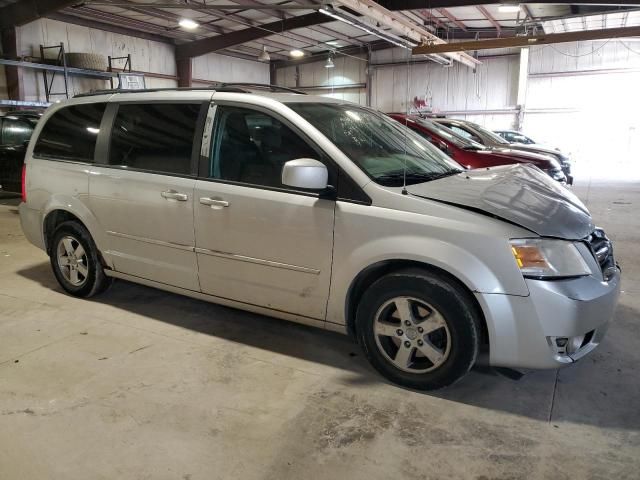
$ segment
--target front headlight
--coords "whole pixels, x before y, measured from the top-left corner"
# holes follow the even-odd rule
[[[573,242],[561,240],[537,238],[532,239],[511,239],[511,248],[514,258],[524,277],[545,279],[550,278],[584,276],[593,273]]]

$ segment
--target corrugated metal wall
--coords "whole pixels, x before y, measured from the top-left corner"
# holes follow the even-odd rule
[[[613,40],[569,43],[531,48],[526,108],[523,126],[524,131],[546,143],[557,145],[572,153],[578,166],[606,166],[604,170],[614,168],[616,164],[625,165],[632,163],[639,165],[637,152],[640,147],[640,120],[638,115],[640,101],[640,42],[629,40]]]
[[[519,60],[517,55],[493,56],[482,59],[482,63],[475,70],[456,62],[448,68],[431,62],[412,63],[407,61],[410,52],[404,49],[398,49],[375,51],[372,58],[373,67],[372,96],[372,106],[386,112],[411,110],[415,97],[425,101],[435,111],[451,113],[452,116],[465,117],[481,123],[490,123],[510,126],[513,122],[513,115],[509,110],[514,109],[517,93]]]
[[[40,57],[39,44],[47,46],[54,45],[64,42],[66,52],[93,53],[108,56],[123,56],[131,53],[133,69],[170,75],[176,75],[173,46],[166,44],[47,19],[41,19],[18,28],[20,50],[19,54],[26,56]],[[45,100],[42,73],[29,69],[23,69],[25,100]],[[71,94],[81,93],[93,89],[109,88],[109,82],[105,80],[76,77],[70,77],[69,89]],[[146,82],[148,87],[168,87],[176,85],[176,81],[169,79],[147,78]],[[64,91],[61,75],[57,75],[53,91],[59,92]]]
[[[536,140],[558,146],[572,153],[579,167],[600,162],[640,162],[634,160],[640,147],[640,67],[640,41],[622,40],[578,42],[535,47],[531,47],[529,63],[527,97],[522,129]],[[407,63],[409,51],[399,48],[372,52],[371,79],[371,105],[382,111],[406,111],[411,108],[416,97],[424,101],[436,111],[443,112],[453,117],[469,119],[493,129],[514,127],[518,120],[516,108],[519,68],[519,50],[483,51],[482,63],[474,70],[458,63],[447,67],[424,61],[417,63],[415,56]],[[324,69],[324,62],[299,65],[298,87],[365,82],[367,71],[366,63],[339,56],[334,69]],[[331,96],[363,104],[367,103],[365,89],[358,91],[335,91]],[[277,71],[278,83],[296,87],[296,67],[288,67]],[[330,94],[324,90],[309,93]]]
[[[156,73],[176,77],[176,67],[174,49],[172,45],[95,29],[48,19],[40,19],[19,28],[20,55],[27,56],[40,57],[39,45],[54,45],[64,42],[66,52],[94,53],[109,56],[125,56],[131,53],[133,70]],[[215,54],[209,54],[193,59],[193,76],[200,79],[222,81],[262,82],[269,83],[269,66],[261,63]],[[30,69],[23,69],[25,100],[45,100],[42,74]],[[70,77],[69,90],[71,95],[95,89],[110,88],[107,80]],[[149,76],[145,79],[147,88],[175,87],[177,83],[176,79],[156,78]],[[53,91],[64,91],[61,75],[57,75]],[[0,78],[0,95],[2,87],[3,78]]]
[[[296,66],[281,68],[276,71],[276,84],[294,88],[301,86],[310,94],[327,96],[361,104],[366,104],[366,90],[362,88],[330,88],[335,86],[364,84],[366,80],[366,58],[362,56],[337,56],[334,60],[335,68],[325,68],[326,60],[305,64],[298,65],[299,79],[296,81]],[[306,90],[310,87],[326,87],[324,88]]]
[[[270,72],[269,71],[269,65],[255,61],[246,60],[213,53],[193,58],[193,64],[192,75],[194,79],[199,79],[228,82],[242,82],[269,83]],[[199,86],[198,82],[194,82],[194,86]]]
[[[431,62],[421,63],[398,64],[407,60],[408,50],[398,48],[372,52],[371,80],[371,106],[383,111],[406,111],[415,97],[426,98],[435,110],[449,112],[466,112],[462,115],[483,123],[488,121],[499,126],[511,127],[515,117],[514,110],[517,91],[518,55],[486,58],[476,70],[457,64],[446,68]],[[326,61],[298,65],[299,78],[296,82],[296,66],[278,69],[276,73],[277,84],[293,87],[325,86],[367,83],[367,66],[364,55],[359,60],[351,57],[338,56],[334,59],[335,69],[324,68]],[[355,89],[336,89],[332,92],[324,89],[308,90],[310,94],[329,96],[365,105],[367,101],[367,92],[365,88]]]

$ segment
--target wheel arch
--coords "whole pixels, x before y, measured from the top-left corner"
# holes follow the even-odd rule
[[[75,221],[82,225],[88,231],[97,247],[99,257],[103,265],[112,269],[112,267],[103,254],[106,247],[106,240],[105,235],[102,231],[97,220],[91,211],[80,201],[76,198],[66,196],[63,198],[55,198],[51,200],[45,209],[42,226],[45,251],[50,255],[51,241],[51,237],[56,228],[62,223],[66,221]]]
[[[458,286],[467,293],[470,301],[476,311],[481,333],[481,343],[484,347],[489,345],[489,336],[487,322],[481,306],[473,292],[466,284],[454,275],[444,269],[428,263],[415,260],[399,259],[383,260],[368,266],[359,272],[349,286],[345,308],[345,316],[347,323],[347,331],[350,336],[356,338],[356,311],[361,298],[365,291],[377,280],[388,274],[409,269],[416,269],[443,276]]]
[[[53,235],[59,225],[67,221],[76,221],[87,228],[82,221],[77,216],[66,210],[60,209],[56,209],[47,213],[43,222],[43,234],[46,252],[49,254],[52,247],[51,243]]]

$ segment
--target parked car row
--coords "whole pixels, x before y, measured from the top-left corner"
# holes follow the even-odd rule
[[[559,163],[551,156],[510,148],[488,147],[468,138],[431,119],[424,118],[418,115],[394,114],[388,114],[393,118],[399,121],[418,133],[459,163],[469,168],[489,167],[519,163],[533,164],[542,170],[555,180],[561,182],[566,182],[566,177]]]
[[[513,150],[518,150],[541,154],[553,157],[557,160],[566,178],[567,185],[573,184],[573,177],[571,174],[571,164],[568,157],[555,149],[533,145],[510,142],[499,135],[473,122],[465,120],[445,118],[437,118],[435,121],[449,128],[455,132],[476,142],[492,148],[507,148]]]
[[[441,124],[399,116],[410,128],[377,111],[334,99],[273,91],[271,86],[221,85],[214,90],[119,92],[82,96],[50,107],[36,127],[26,154],[21,222],[26,238],[49,255],[53,273],[66,293],[87,298],[106,289],[114,277],[205,300],[353,335],[374,367],[393,382],[420,390],[444,387],[464,377],[484,351],[490,365],[514,368],[556,368],[575,362],[595,349],[606,333],[620,290],[620,275],[609,239],[601,229],[596,228],[584,203],[548,175],[555,160],[520,150],[514,154],[462,140]],[[467,170],[464,166],[483,161],[498,165],[515,154],[525,163]]]

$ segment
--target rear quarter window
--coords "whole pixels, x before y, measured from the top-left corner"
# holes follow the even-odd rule
[[[40,133],[34,148],[34,157],[56,159],[87,162],[93,162],[96,143],[103,114],[107,103],[91,103],[64,107],[54,113],[46,122]]]
[[[183,175],[191,172],[192,156],[199,115],[202,108],[202,103],[158,103],[130,104],[123,103],[119,105],[111,135],[109,162],[111,165],[162,173],[179,174]]]

